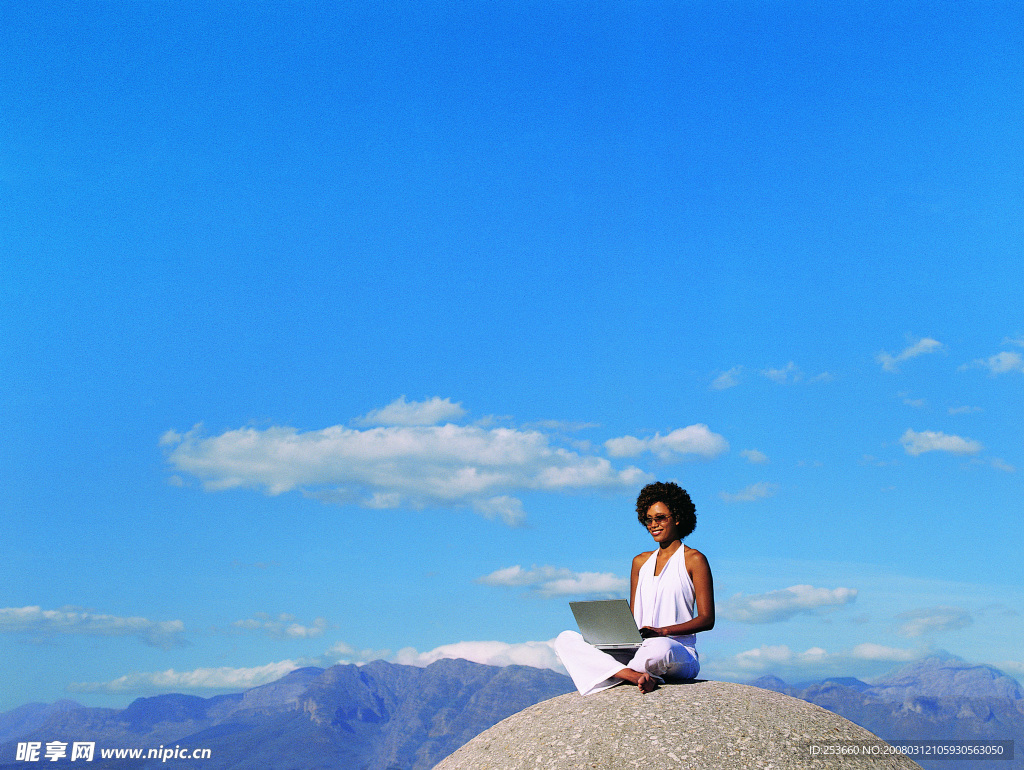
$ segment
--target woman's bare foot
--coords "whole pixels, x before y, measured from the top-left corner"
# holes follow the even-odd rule
[[[648,672],[641,675],[636,683],[639,690],[645,694],[652,691],[658,687],[657,682]]]
[[[657,680],[646,672],[642,673],[628,668],[624,668],[615,675],[615,677],[631,683],[637,686],[641,693],[646,694],[657,688]]]

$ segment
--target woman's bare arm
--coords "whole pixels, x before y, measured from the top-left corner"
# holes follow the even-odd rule
[[[638,555],[633,559],[631,573],[630,601],[629,599],[630,612],[634,612],[634,602],[636,590],[638,583],[640,569],[653,552],[649,551]]]

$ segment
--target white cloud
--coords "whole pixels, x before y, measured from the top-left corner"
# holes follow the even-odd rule
[[[478,579],[477,582],[494,586],[523,586],[536,583],[542,580],[568,573],[568,570],[551,567],[535,567],[530,570],[524,570],[519,564],[509,567],[500,569]]]
[[[955,407],[951,407],[947,410],[950,415],[966,414],[977,413],[983,411],[981,407],[973,406],[968,406]]]
[[[374,660],[387,659],[392,654],[390,649],[356,649],[341,640],[333,644],[321,657],[310,659],[304,659],[300,662],[305,666],[316,666],[326,668],[336,665],[345,664],[363,665]]]
[[[639,439],[632,436],[621,437],[610,439],[605,442],[605,447],[608,454],[614,457],[626,457],[637,456],[647,450],[648,446],[647,440]]]
[[[926,431],[918,432],[908,429],[900,439],[907,454],[918,456],[929,451],[943,451],[958,455],[976,454],[982,450],[982,445],[974,440],[935,431]]]
[[[326,668],[339,664],[350,664],[361,665],[373,660],[389,658],[391,651],[386,649],[368,649],[358,650],[339,640],[322,654],[317,656],[283,660],[252,667],[202,667],[187,671],[168,670],[153,672],[136,672],[124,675],[107,682],[82,682],[69,684],[68,690],[74,692],[130,692],[147,693],[172,691],[240,691],[270,683],[298,668],[310,666]]]
[[[553,640],[538,642],[529,642],[514,644],[496,641],[465,641],[441,646],[427,652],[420,652],[410,647],[398,651],[394,657],[395,662],[407,665],[426,666],[440,659],[465,659],[474,662],[492,666],[521,665],[553,670],[560,673],[567,673],[554,652]]]
[[[452,403],[449,398],[442,399],[436,396],[427,400],[419,402],[414,401],[408,402],[403,395],[383,408],[371,411],[365,415],[354,420],[354,424],[361,426],[422,426],[435,425],[441,422],[459,419],[467,413],[460,403]]]
[[[914,660],[924,654],[924,650],[895,648],[873,643],[862,643],[843,651],[831,653],[820,647],[811,647],[801,652],[792,649],[786,645],[766,645],[739,653],[730,657],[702,661],[702,674],[725,679],[745,680],[769,673],[779,675],[790,680],[824,676],[844,675],[863,676],[880,673],[894,664]]]
[[[472,501],[472,509],[489,519],[498,518],[510,525],[517,525],[525,521],[525,513],[520,500],[512,496],[503,495],[485,499]]]
[[[576,432],[588,429],[600,427],[600,423],[588,422],[570,421],[549,419],[547,420],[538,420],[524,425],[523,427],[530,428],[536,428],[558,432],[566,433],[571,432]]]
[[[1007,660],[992,664],[997,668],[1006,673],[1019,679],[1024,676],[1024,661],[1013,661]]]
[[[747,450],[743,450],[739,453],[752,464],[766,464],[769,460],[766,454],[756,449],[749,449]]]
[[[719,497],[726,502],[752,502],[773,496],[779,487],[775,484],[766,482],[761,482],[750,485],[736,493],[719,492]]]
[[[1017,471],[1016,467],[999,458],[992,458],[990,462],[993,467],[997,469],[1009,473],[1013,473]]]
[[[234,668],[230,667],[202,668],[181,672],[171,669],[160,672],[145,672],[128,674],[108,682],[83,682],[70,684],[67,689],[72,692],[137,692],[197,690],[226,690],[239,691],[274,681],[302,665],[296,661],[286,660],[250,668]]]
[[[0,608],[0,632],[26,633],[43,638],[54,635],[76,635],[117,637],[134,636],[149,645],[166,649],[185,645],[183,621],[153,621],[140,617],[123,617],[92,613],[73,608],[65,608],[57,610],[44,610],[37,605],[18,608]]]
[[[985,359],[978,359],[969,364],[962,367],[962,369],[971,368],[987,368],[992,375],[1004,374],[1011,372],[1024,372],[1024,357],[1020,353],[1009,351],[1004,351]]]
[[[537,587],[538,592],[544,596],[591,595],[599,595],[614,598],[624,596],[628,588],[628,581],[611,573],[579,572],[566,577],[548,581]]]
[[[486,516],[497,517],[512,525],[523,520],[522,502],[508,493],[518,490],[558,491],[636,486],[652,477],[633,465],[619,471],[605,458],[576,452],[553,444],[553,437],[540,431],[499,427],[461,426],[450,423],[440,426],[391,426],[359,430],[338,425],[305,433],[289,427],[243,428],[205,437],[200,426],[184,434],[169,431],[160,439],[172,469],[199,478],[210,491],[243,487],[261,489],[272,496],[297,489],[322,501],[378,508],[466,505]],[[658,452],[707,452],[720,439],[702,426],[690,426],[653,443]]]
[[[604,445],[608,454],[613,457],[629,457],[638,455],[644,452],[651,452],[664,461],[671,460],[678,456],[697,455],[706,458],[713,458],[728,450],[729,445],[724,437],[711,431],[706,424],[695,424],[684,428],[676,429],[664,436],[657,432],[653,437],[641,439],[631,436],[626,436],[607,440]]]
[[[595,457],[581,457],[575,453],[571,453],[561,450],[566,456],[571,455],[572,462],[551,463],[537,472],[534,481],[533,487],[549,490],[573,489],[593,487],[632,486],[648,478],[648,474],[635,467],[616,473],[607,459]]]
[[[890,372],[896,372],[902,362],[918,356],[940,351],[944,348],[943,344],[931,338],[923,338],[909,346],[895,356],[885,351],[880,352],[876,357],[876,361],[881,364],[883,370]]]
[[[722,390],[734,387],[739,384],[739,377],[743,367],[741,366],[735,366],[728,370],[719,374],[711,383],[710,388],[714,390]]]
[[[1019,353],[1013,352],[1002,352],[988,359],[988,365],[993,374],[998,374],[1013,371],[1024,372],[1024,358]]]
[[[784,621],[798,614],[820,614],[821,611],[830,610],[853,603],[859,593],[854,589],[841,587],[833,589],[817,588],[810,585],[796,585],[784,589],[756,595],[737,594],[723,604],[721,610],[723,617],[739,622],[760,624]]]
[[[809,657],[816,659],[821,658],[822,649],[817,647],[810,648],[803,653],[794,653],[787,645],[764,645],[758,648],[745,651],[737,654],[735,658],[742,668],[758,670],[767,664],[775,665],[792,663],[794,659],[805,659]]]
[[[901,624],[898,630],[898,634],[909,637],[915,637],[964,628],[972,624],[973,619],[970,613],[964,609],[955,607],[940,606],[921,609],[901,613],[895,617]]]
[[[232,626],[239,629],[260,631],[272,637],[282,639],[300,639],[321,637],[329,626],[325,618],[316,618],[311,625],[303,625],[297,622],[294,616],[287,614],[281,614],[274,618],[264,613],[258,613],[256,617],[233,622]]]
[[[565,568],[558,568],[550,566],[535,566],[528,571],[518,565],[497,570],[477,580],[485,585],[514,587],[528,586],[539,595],[546,597],[576,595],[598,595],[610,598],[624,597],[628,591],[629,581],[612,573],[582,572],[573,572]]]
[[[780,369],[768,369],[762,370],[761,374],[767,378],[780,384],[788,384],[797,382],[802,379],[803,374],[792,360],[786,366]]]
[[[913,660],[921,655],[920,651],[893,647],[872,643],[861,643],[852,648],[848,657],[856,660],[883,661],[887,663],[904,662]]]

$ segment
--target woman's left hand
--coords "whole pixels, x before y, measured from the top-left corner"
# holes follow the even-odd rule
[[[666,629],[654,627],[645,626],[640,629],[641,638],[661,637],[666,636]]]

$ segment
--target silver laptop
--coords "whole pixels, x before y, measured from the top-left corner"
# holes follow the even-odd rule
[[[609,651],[616,650],[628,651],[637,649],[643,641],[627,602],[624,598],[614,600],[582,601],[569,602],[583,638],[590,644],[600,649]]]

